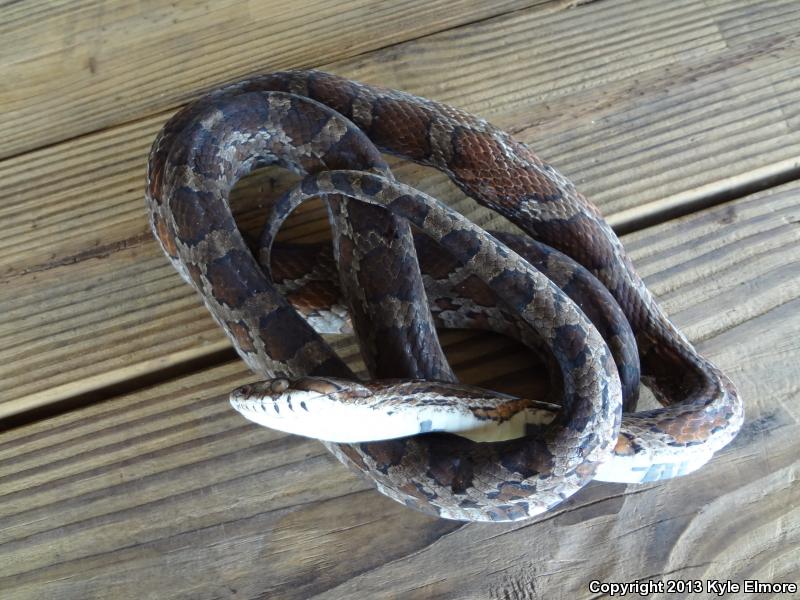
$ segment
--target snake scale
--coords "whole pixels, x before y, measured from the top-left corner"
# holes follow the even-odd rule
[[[394,431],[347,443],[322,441],[343,462],[364,473],[385,495],[428,514],[459,520],[502,521],[525,519],[554,507],[593,479],[627,482],[653,481],[687,473],[702,465],[735,436],[743,420],[743,406],[732,383],[675,328],[641,281],[613,231],[572,183],[507,134],[461,110],[398,91],[378,88],[316,71],[286,71],[256,77],[213,91],[172,116],[156,138],[149,157],[146,197],[152,230],[176,269],[197,290],[248,366],[266,381],[235,390],[231,403],[251,420],[302,433],[329,419],[329,441],[361,415],[378,414],[378,422],[403,421],[389,417],[415,415]],[[436,326],[489,328],[516,337],[542,354],[561,408],[458,384],[437,341]],[[532,239],[487,233],[435,199],[394,179],[380,152],[396,155],[443,171],[467,195],[510,220]],[[273,204],[256,252],[237,229],[227,201],[231,189],[242,176],[264,165],[280,165],[305,177]],[[332,263],[338,266],[338,283],[314,274],[315,263],[298,268],[291,261],[309,252],[273,245],[274,234],[292,209],[310,197],[325,198],[333,231]],[[361,383],[314,329],[320,323],[297,312],[313,308],[315,295],[334,305],[339,288],[373,381]],[[484,443],[434,429],[433,419],[503,424],[528,411],[517,437]],[[634,408],[640,376],[664,407],[655,410],[623,413]],[[315,409],[325,418],[310,418]]]

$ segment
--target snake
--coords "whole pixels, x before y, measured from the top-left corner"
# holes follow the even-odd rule
[[[650,294],[609,224],[569,180],[505,132],[460,109],[398,91],[360,83],[318,71],[285,71],[256,76],[212,91],[176,113],[157,135],[149,156],[145,197],[152,231],[179,274],[195,288],[244,361],[263,381],[238,388],[232,395],[233,406],[253,421],[270,412],[295,413],[288,421],[301,424],[313,401],[327,403],[335,411],[418,412],[424,416],[383,439],[322,442],[338,459],[366,476],[381,493],[410,507],[437,517],[470,521],[512,521],[530,518],[557,506],[594,479],[630,483],[657,481],[695,471],[735,437],[744,419],[743,404],[731,380],[692,346]],[[281,222],[298,205],[313,196],[326,199],[333,233],[332,254],[345,300],[372,382],[361,382],[287,298],[274,279],[272,240]],[[636,347],[639,366],[629,368],[631,350],[622,359],[572,298],[503,240],[479,228],[441,202],[395,179],[380,153],[392,154],[444,172],[464,193],[512,222],[534,241],[568,257],[566,272],[575,264],[604,286],[626,323]],[[437,340],[436,319],[458,324],[473,323],[510,332],[543,354],[560,405],[514,397],[458,383]],[[273,204],[257,251],[238,230],[227,199],[239,178],[265,165],[281,165],[304,178]],[[485,442],[433,429],[429,415],[441,408],[479,421],[503,423],[522,411],[521,437]],[[450,280],[451,273],[420,271],[414,228],[450,254],[469,285],[443,285],[458,297],[427,296],[425,280]],[[623,403],[633,407],[636,391],[624,393],[620,373],[635,388],[638,372],[663,407],[623,414]],[[476,310],[474,288],[493,293],[494,311]],[[296,302],[302,293],[306,272],[290,292]],[[347,416],[334,431],[349,427]]]

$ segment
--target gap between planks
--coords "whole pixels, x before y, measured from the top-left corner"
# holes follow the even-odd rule
[[[675,194],[666,198],[611,215],[609,220],[621,229],[636,230],[653,221],[662,221],[667,217],[672,217],[686,205],[692,210],[739,196],[752,189],[754,184],[748,180],[754,179],[756,188],[762,184],[771,185],[797,167],[793,159],[787,159],[762,168],[757,168],[727,179],[711,183],[689,191]],[[183,360],[201,359],[205,352],[215,353],[222,351],[224,344],[207,346],[197,355],[194,348],[168,356],[168,368],[179,367]],[[80,387],[80,380],[61,386],[55,386],[47,392],[52,395],[42,398],[42,402],[55,401],[54,391],[62,395],[79,394],[86,389]],[[135,369],[131,371],[119,369],[109,372],[119,380],[114,380],[114,385],[123,384],[128,376],[138,378],[143,374]],[[82,380],[99,386],[89,391],[94,392],[110,389],[103,385],[102,375]],[[399,45],[424,46],[433,35],[415,40],[416,43],[406,42]],[[161,369],[157,358],[150,365],[156,370]],[[729,185],[733,191],[728,190]]]
[[[134,368],[128,367],[105,372],[30,395],[0,405],[0,431],[18,427],[88,405],[105,401],[240,360],[229,342],[226,339],[171,354],[168,361],[161,357],[135,364]],[[452,343],[465,340],[475,342],[505,339],[501,336],[479,332],[444,331],[442,342],[449,354],[453,352]],[[544,382],[543,373],[539,374],[540,379],[531,381],[529,369],[513,370],[506,374],[517,389],[502,389],[507,393],[520,393],[526,384],[540,389]],[[644,219],[634,222],[624,235],[638,233],[645,236],[647,229],[673,221],[686,214],[671,217],[655,223],[644,224]],[[762,189],[755,190],[739,195],[726,197],[723,202],[712,202],[713,198],[702,209],[717,207],[727,204],[736,205],[737,201],[757,192],[767,192],[774,186],[770,185]],[[643,389],[642,406],[655,409],[656,405],[648,390]],[[353,360],[352,352],[357,352],[353,339],[339,344],[340,350],[345,348],[350,351],[350,360]],[[358,360],[357,373],[364,376],[363,364]],[[528,374],[528,381],[523,384],[520,379],[524,372]],[[325,336],[336,346],[336,336]],[[467,380],[479,380],[474,375]],[[702,210],[695,204],[695,212]]]

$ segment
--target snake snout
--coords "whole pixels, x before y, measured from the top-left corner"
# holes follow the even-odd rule
[[[233,390],[230,394],[230,400],[240,400],[249,397],[252,393],[252,387],[249,385],[244,385]]]

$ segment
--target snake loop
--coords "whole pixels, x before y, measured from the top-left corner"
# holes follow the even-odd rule
[[[396,91],[378,89],[319,72],[285,72],[262,76],[214,91],[171,118],[154,142],[148,167],[147,203],[153,232],[183,278],[196,288],[251,370],[270,381],[239,389],[231,399],[248,418],[277,424],[270,411],[302,427],[313,420],[302,415],[325,402],[406,414],[403,397],[438,420],[459,395],[468,400],[459,414],[473,419],[504,422],[520,411],[537,414],[522,425],[523,437],[486,444],[443,433],[350,444],[325,443],[337,457],[365,473],[384,494],[415,508],[442,517],[467,520],[513,520],[531,517],[558,504],[592,479],[631,482],[657,480],[693,471],[735,436],[743,419],[742,405],[731,382],[696,351],[665,316],[639,278],[610,227],[568,180],[502,131],[462,111]],[[611,350],[590,321],[569,297],[512,249],[425,194],[394,181],[378,151],[393,153],[442,170],[467,194],[510,219],[538,241],[557,248],[589,270],[615,299],[602,303],[622,310],[638,345],[643,381],[652,388],[665,408],[621,416],[622,388]],[[271,241],[282,220],[299,203],[315,194],[327,197],[341,286],[372,375],[442,380],[351,384],[352,373],[279,291],[270,272]],[[492,324],[547,352],[560,378],[561,409],[455,384],[435,336],[433,319]],[[308,177],[274,204],[262,241],[261,266],[237,229],[226,199],[238,178],[264,164],[278,164]],[[463,279],[441,289],[462,295],[446,299],[424,281],[450,279],[452,273],[420,272],[408,221],[449,250]],[[627,389],[635,387],[637,368],[628,369],[630,354],[614,350]],[[477,309],[487,288],[498,298],[494,311]],[[431,419],[412,421],[421,433],[432,429]],[[399,269],[412,279],[405,287],[391,272]],[[627,326],[611,326],[617,346]]]

